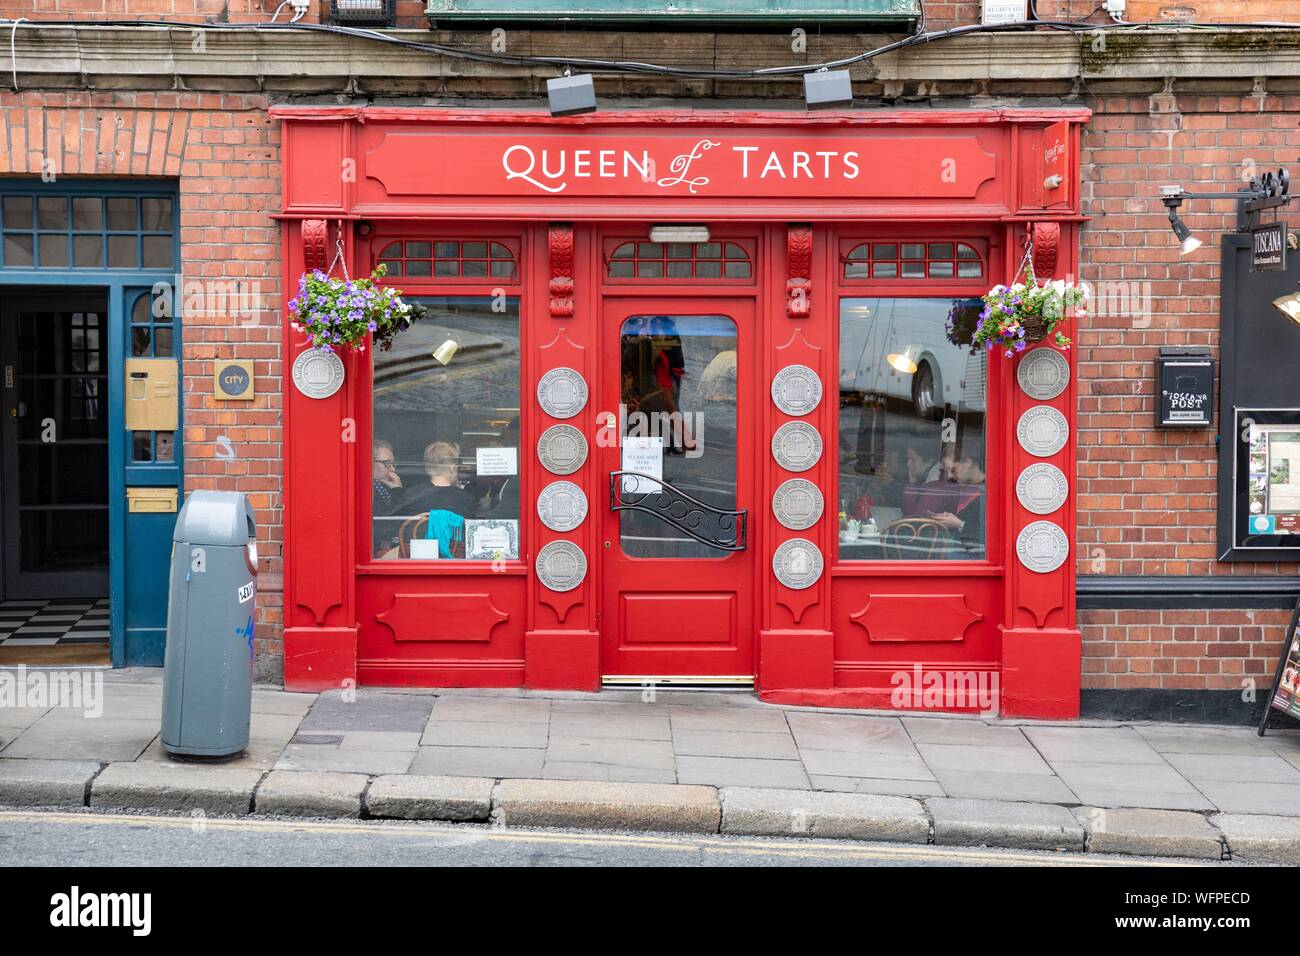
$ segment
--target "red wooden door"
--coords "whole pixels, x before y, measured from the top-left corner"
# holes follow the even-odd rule
[[[601,407],[617,417],[596,442],[603,482],[595,508],[600,514],[602,674],[606,677],[650,677],[751,678],[754,674],[754,580],[756,381],[753,300],[733,297],[649,297],[606,296],[601,323]]]

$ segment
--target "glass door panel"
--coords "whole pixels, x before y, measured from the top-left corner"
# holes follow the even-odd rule
[[[632,315],[623,322],[620,331],[620,406],[625,470],[638,471],[637,462],[658,466],[659,477],[682,493],[723,512],[735,510],[737,450],[737,330],[733,319],[720,315]],[[706,539],[724,541],[735,537],[733,518],[693,507],[681,499],[663,509],[672,524],[655,514],[630,510],[621,512],[620,541],[624,555],[639,558],[723,558],[727,554],[682,531],[685,526]],[[623,496],[655,495],[657,486],[652,480],[623,476]]]

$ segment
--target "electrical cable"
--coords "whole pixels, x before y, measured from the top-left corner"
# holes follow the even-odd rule
[[[12,23],[10,40],[11,60],[12,76],[13,88],[16,93],[19,89],[17,74],[16,47],[16,35],[18,26],[28,18],[20,17]]]
[[[413,40],[368,29],[309,23],[193,23],[163,20],[28,20],[22,17],[15,21],[0,18],[0,23],[25,24],[26,28],[53,27],[162,27],[191,30],[272,32],[277,31],[315,32],[351,37],[456,59],[516,66],[542,66],[580,68],[595,72],[648,74],[701,78],[741,79],[780,76],[798,76],[826,69],[840,69],[921,44],[977,33],[1033,32],[1042,29],[1073,33],[1130,31],[1135,32],[1153,28],[1170,29],[1169,23],[1131,22],[1108,24],[1052,20],[1021,21],[999,24],[972,24],[930,32],[916,32],[899,40],[840,59],[816,63],[743,70],[699,67],[681,67],[635,61],[607,60],[587,57],[516,55],[468,50],[431,42]],[[1300,23],[1280,22],[1179,24],[1178,30],[1201,32],[1220,30],[1233,31],[1267,29],[1300,30]]]

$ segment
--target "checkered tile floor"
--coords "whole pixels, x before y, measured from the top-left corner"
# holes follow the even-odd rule
[[[107,643],[109,638],[109,599],[64,599],[60,600],[0,601],[0,647],[42,646]]]

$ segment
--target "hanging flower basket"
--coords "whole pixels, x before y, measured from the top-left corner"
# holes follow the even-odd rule
[[[1086,318],[1087,289],[1058,279],[1041,286],[1037,284],[1029,254],[1024,263],[1025,281],[1009,285],[996,285],[982,297],[984,306],[979,315],[979,322],[971,339],[971,345],[1002,349],[1006,357],[1012,357],[1032,344],[1054,335],[1056,344],[1062,348],[1069,348],[1071,340],[1059,329],[1069,318]]]
[[[287,305],[293,316],[290,327],[307,335],[313,347],[329,352],[347,348],[364,352],[366,335],[372,335],[375,346],[381,350],[389,350],[397,334],[407,329],[424,314],[423,306],[403,301],[400,290],[378,285],[377,281],[387,273],[383,263],[372,272],[371,277],[357,280],[333,278],[319,269],[300,277],[297,295]]]

